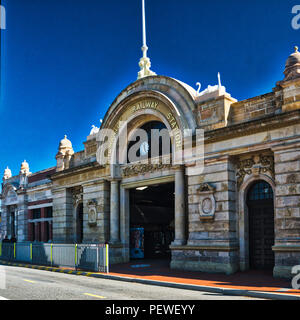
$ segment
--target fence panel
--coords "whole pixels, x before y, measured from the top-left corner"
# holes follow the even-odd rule
[[[46,265],[51,265],[51,246],[52,245],[44,243],[46,244],[32,244],[32,262],[33,264]]]
[[[7,261],[31,262],[33,264],[62,267],[76,268],[86,270],[104,272],[108,272],[108,245],[102,244],[60,244],[38,243],[0,243],[0,258]]]
[[[16,243],[16,255],[15,259],[16,261],[25,262],[31,262],[31,247],[30,243]]]
[[[75,268],[75,245],[73,244],[53,244],[53,264],[54,266]]]
[[[14,260],[14,243],[2,243],[1,254],[1,258],[4,260],[10,261]]]

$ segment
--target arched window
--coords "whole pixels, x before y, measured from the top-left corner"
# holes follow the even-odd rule
[[[273,198],[273,191],[270,185],[266,182],[261,180],[261,181],[256,182],[250,189],[248,193],[248,201],[267,200],[272,200]]]

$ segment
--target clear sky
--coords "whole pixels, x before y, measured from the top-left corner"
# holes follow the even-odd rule
[[[21,163],[24,159],[28,160],[32,172],[56,165],[55,157],[59,142],[66,133],[73,144],[75,152],[81,150],[93,124],[99,127],[99,122],[118,93],[135,80],[139,71],[138,62],[142,54],[141,0],[2,0],[7,16],[7,29],[1,31],[2,41],[0,127],[0,176],[8,164],[14,175],[19,173]],[[276,81],[283,79],[284,63],[296,44],[300,45],[300,30],[295,30],[291,27],[292,7],[300,1],[276,0],[146,0],[147,16],[147,39],[153,71],[158,74],[173,77],[196,88],[195,83],[200,81],[204,90],[209,85],[217,85],[217,72],[221,73],[222,83],[234,98],[241,100],[272,91]]]

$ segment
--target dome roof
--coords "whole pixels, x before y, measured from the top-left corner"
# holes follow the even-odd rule
[[[64,148],[72,149],[72,144],[70,140],[68,140],[66,135],[65,134],[64,139],[61,140],[59,145],[59,149]]]
[[[4,179],[7,179],[12,177],[12,173],[10,169],[7,167],[4,171]]]
[[[300,63],[300,51],[299,53],[298,48],[296,45],[295,50],[295,52],[291,54],[288,58],[286,62],[286,68],[293,66]]]
[[[287,60],[286,63],[284,72],[285,76],[285,80],[291,80],[300,77],[300,51],[299,53],[298,48],[296,45],[295,50],[295,52],[290,55]]]
[[[21,170],[28,169],[29,171],[29,165],[26,161],[25,159],[21,165]]]
[[[21,165],[20,173],[23,174],[25,173],[26,174],[30,173],[29,172],[29,165],[25,159]]]

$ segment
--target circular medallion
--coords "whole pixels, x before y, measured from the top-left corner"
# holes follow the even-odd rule
[[[202,202],[202,209],[203,213],[208,214],[210,214],[212,211],[213,207],[212,200],[209,198],[205,198]]]

